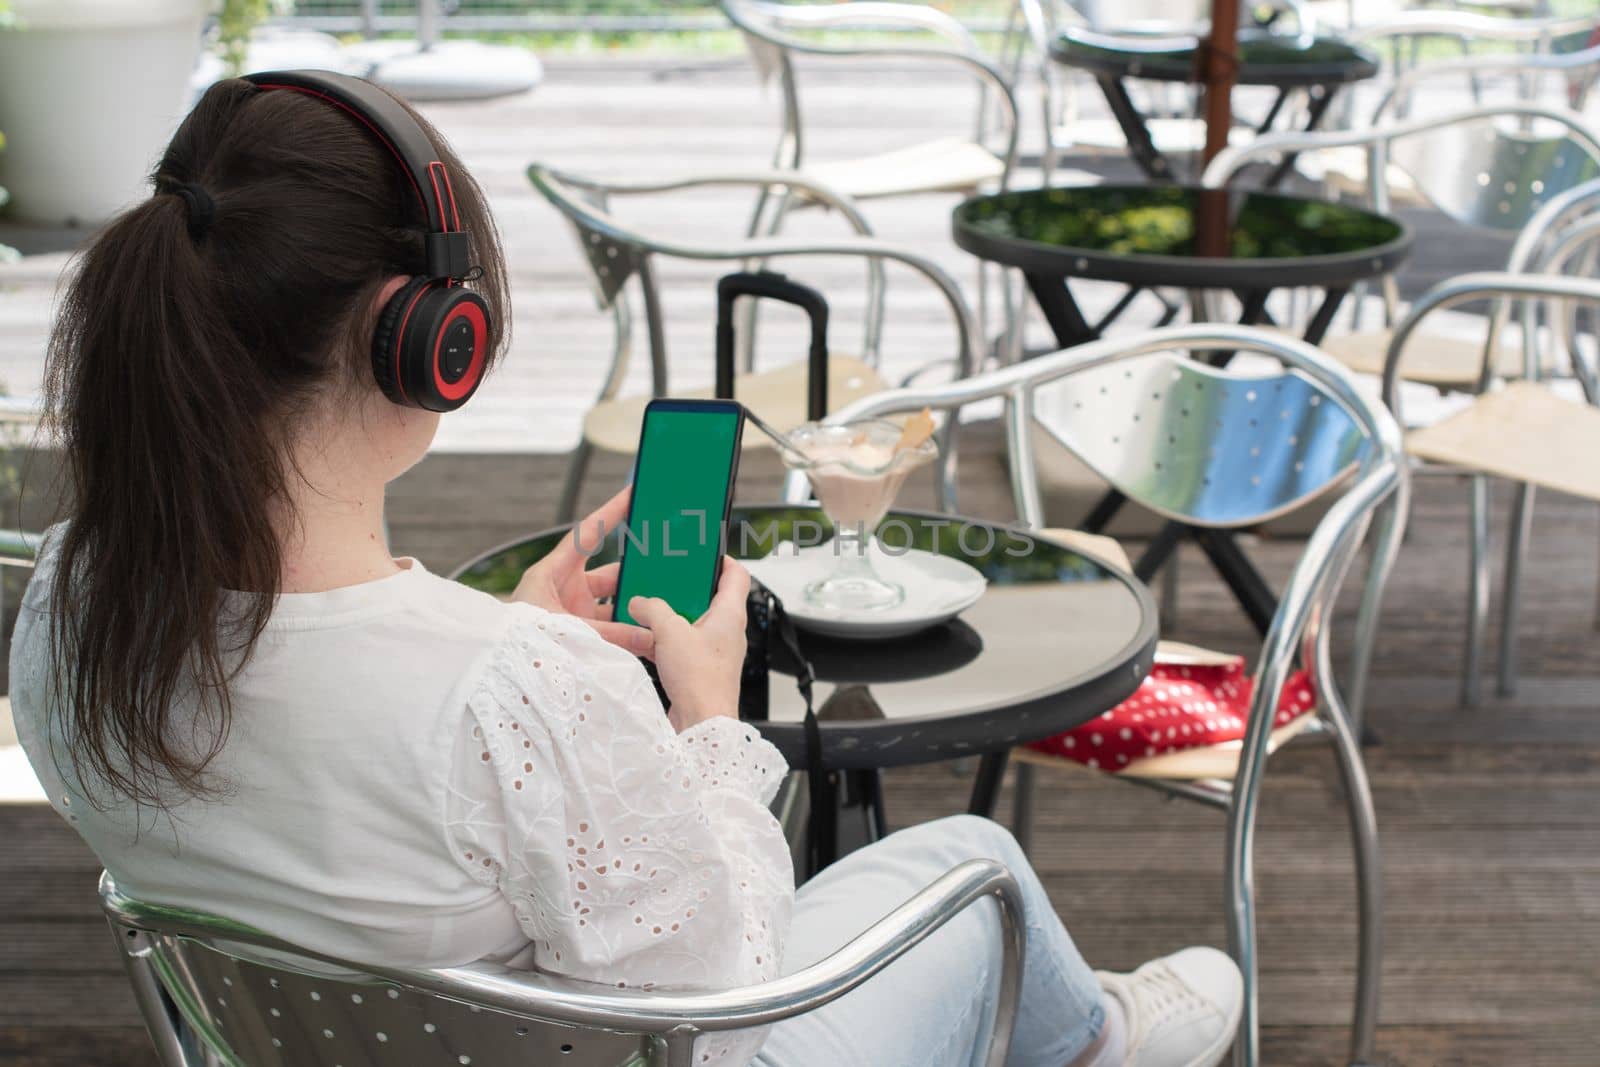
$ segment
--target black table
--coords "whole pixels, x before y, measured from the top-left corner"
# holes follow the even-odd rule
[[[1241,324],[1270,322],[1265,306],[1272,291],[1280,287],[1321,287],[1325,294],[1304,335],[1309,344],[1320,342],[1346,293],[1354,283],[1393,272],[1409,253],[1412,235],[1402,222],[1346,205],[1269,193],[1203,189],[1173,185],[1101,185],[1017,191],[970,199],[954,210],[953,233],[956,244],[980,258],[1020,269],[1062,349],[1095,339],[1143,290],[1164,287],[1234,291],[1242,304]],[[1276,605],[1270,590],[1230,537],[1216,530],[1171,523],[1157,537],[1134,571],[1141,579],[1150,579],[1184,536],[1196,540],[1208,554],[1257,628],[1265,633]],[[1128,289],[1101,321],[1090,324],[1070,290],[1074,279],[1120,283]],[[1097,506],[1083,525],[1090,532],[1102,530],[1125,501],[1113,490]]]
[[[896,511],[883,528],[886,546],[915,547],[965,560],[983,572],[991,584],[982,599],[956,620],[906,637],[882,641],[853,641],[801,633],[802,650],[818,675],[815,693],[822,734],[821,761],[839,795],[821,803],[860,810],[866,840],[884,832],[877,772],[885,768],[982,755],[970,810],[992,811],[1010,746],[1068,730],[1112,708],[1134,691],[1152,666],[1158,626],[1155,604],[1144,585],[1123,571],[1050,541],[980,521]],[[781,540],[795,540],[797,521],[828,533],[827,519],[814,507],[736,507],[728,541],[730,555],[759,557]],[[567,531],[561,526],[493,550],[457,570],[456,579],[489,592],[508,595],[525,569],[544,556]],[[802,703],[793,681],[776,674],[794,667],[775,659],[768,721],[756,724],[796,768],[807,766]],[[615,557],[615,542],[609,540],[595,565]]]
[[[1129,79],[1190,83],[1198,82],[1200,39],[1188,36],[1150,37],[1098,34],[1082,30],[1066,30],[1051,44],[1051,57],[1057,62],[1093,75],[1127,141],[1132,157],[1152,180],[1171,180],[1172,164],[1154,144],[1144,118],[1132,102],[1125,83]],[[1278,94],[1257,129],[1260,134],[1271,129],[1292,93],[1304,91],[1309,97],[1305,130],[1314,129],[1321,121],[1341,86],[1375,77],[1380,65],[1374,54],[1336,38],[1314,37],[1309,40],[1248,30],[1239,36],[1236,85],[1276,87]],[[1275,186],[1292,169],[1293,157],[1283,159],[1265,184]]]

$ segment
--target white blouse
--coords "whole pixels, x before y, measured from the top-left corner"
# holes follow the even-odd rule
[[[414,559],[393,576],[327,592],[281,595],[253,658],[234,686],[232,727],[212,767],[217,795],[174,799],[164,812],[122,801],[97,806],[76,778],[50,700],[48,590],[57,539],[51,531],[18,617],[11,659],[12,697],[20,740],[56,809],[77,829],[126,891],[142,899],[186,905],[251,924],[277,937],[355,961],[398,966],[446,966],[487,959],[626,988],[716,989],[761,982],[777,975],[794,894],[790,851],[768,806],[788,766],[750,725],[720,717],[675,735],[641,663],[574,618],[496,599],[431,574]],[[744,1064],[760,1046],[759,1031],[701,1039],[705,1063]]]

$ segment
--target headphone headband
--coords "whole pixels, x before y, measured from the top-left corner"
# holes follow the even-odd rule
[[[470,243],[461,225],[447,168],[436,157],[434,145],[412,115],[385,91],[362,79],[326,70],[265,71],[244,77],[262,90],[289,90],[314,96],[344,110],[363,124],[398,161],[422,205],[430,231],[425,241],[426,273],[429,278],[461,279],[469,270]]]

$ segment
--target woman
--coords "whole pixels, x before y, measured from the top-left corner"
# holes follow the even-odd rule
[[[795,894],[787,846],[767,806],[787,768],[775,749],[736,717],[748,574],[729,561],[710,611],[691,626],[657,599],[631,603],[638,628],[609,621],[615,568],[588,571],[573,539],[527,573],[509,604],[464,588],[386,551],[383,488],[425,455],[439,417],[402,399],[367,354],[395,328],[387,309],[418,272],[438,274],[425,195],[370,127],[324,97],[230,80],[212,87],[177,132],[154,175],[154,193],[99,234],[78,264],[52,339],[47,391],[70,460],[70,520],[50,531],[13,638],[13,702],[22,741],[54,804],[133,896],[205,909],[350,960],[407,966],[498,960],[625,988],[722,988],[762,981],[825,956],[955,863],[980,855],[1001,859],[1023,883],[1029,932],[1023,998],[1010,1062],[1041,1067],[1204,1067],[1221,1059],[1239,1015],[1239,976],[1222,953],[1192,948],[1128,975],[1095,975],[1081,960],[1017,845],[993,823],[961,817],[908,830],[846,858]],[[702,1038],[703,1062],[778,1066],[972,1063],[987,1034],[1000,941],[994,909],[977,906],[857,993],[770,1031]],[[483,195],[434,131],[413,130],[442,170],[485,314],[478,352],[489,362],[502,346],[508,306],[504,261]],[[666,716],[638,657],[653,658],[672,708]],[[614,528],[627,509],[620,495],[585,522]]]

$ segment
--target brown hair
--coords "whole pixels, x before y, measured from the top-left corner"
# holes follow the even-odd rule
[[[231,717],[229,684],[248,661],[280,591],[281,549],[274,520],[284,518],[293,471],[288,447],[302,414],[326,389],[372,386],[369,355],[377,294],[389,278],[421,271],[426,220],[403,170],[353,117],[301,93],[262,91],[239,79],[212,85],[177,131],[153,175],[154,195],[119,216],[83,253],[60,306],[49,347],[46,376],[47,407],[66,448],[70,511],[51,591],[57,710],[80,782],[99,781],[136,802],[165,806],[168,783],[191,795],[211,790],[204,771],[225,741]],[[509,311],[502,253],[482,192],[431,127],[422,124],[452,176],[456,203],[482,275],[475,283],[499,328],[488,340],[491,360],[501,351]],[[204,189],[216,205],[210,226],[191,233],[188,201],[175,190],[189,182]],[[193,691],[201,719],[181,730],[172,717],[173,702]]]

